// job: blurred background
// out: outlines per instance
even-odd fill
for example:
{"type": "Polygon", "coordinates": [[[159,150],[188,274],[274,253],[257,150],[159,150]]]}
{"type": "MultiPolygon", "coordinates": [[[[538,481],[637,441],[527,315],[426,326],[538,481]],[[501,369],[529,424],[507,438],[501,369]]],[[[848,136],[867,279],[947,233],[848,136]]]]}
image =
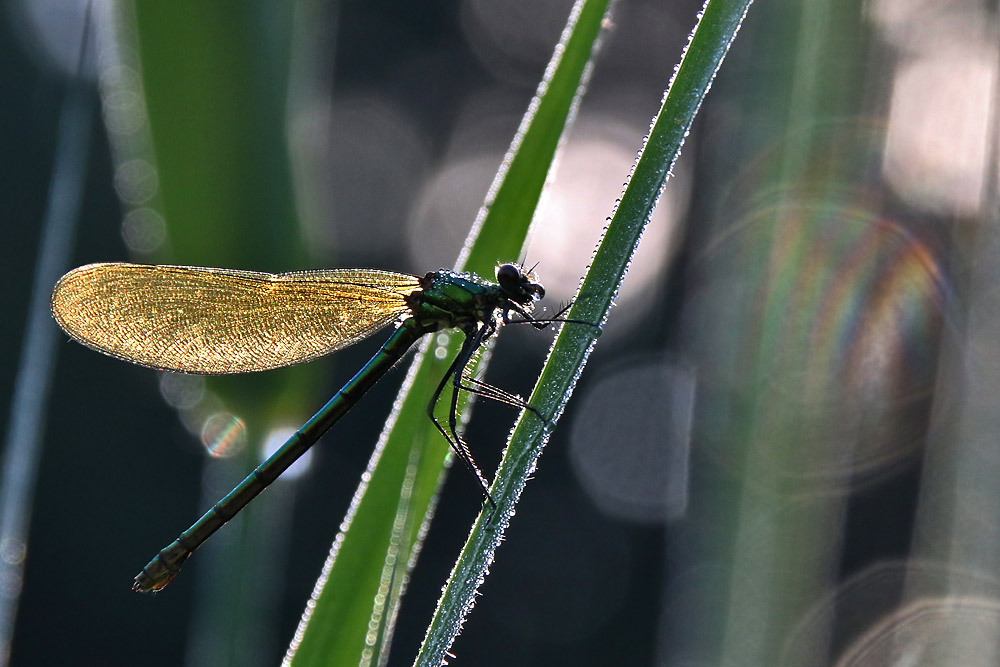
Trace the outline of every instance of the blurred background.
{"type": "MultiPolygon", "coordinates": [[[[1000,665],[1000,536],[999,285],[997,71],[1000,58],[996,4],[937,0],[826,1],[752,5],[649,226],[603,335],[528,490],[453,654],[466,665],[1000,665]]],[[[0,15],[1,197],[5,226],[0,404],[5,405],[4,480],[38,485],[21,515],[29,542],[4,536],[0,596],[20,604],[1,626],[9,664],[272,665],[282,657],[395,396],[402,371],[391,373],[320,444],[309,460],[205,546],[164,593],[151,598],[130,592],[131,579],[148,559],[247,473],[266,446],[309,418],[382,342],[380,336],[301,368],[214,380],[164,375],[115,361],[68,342],[47,316],[47,289],[30,305],[34,276],[108,260],[206,265],[269,271],[360,265],[414,273],[452,266],[562,30],[572,3],[532,1],[95,3],[84,46],[85,4],[63,0],[7,0],[0,15]],[[56,356],[51,377],[32,365],[31,343],[48,340],[56,356]],[[11,452],[17,438],[38,441],[37,467],[11,452]],[[43,233],[44,219],[78,217],[77,225],[43,233]],[[34,382],[41,398],[18,402],[16,389],[34,382]],[[32,410],[40,414],[41,431],[18,424],[32,410]],[[237,541],[251,546],[235,563],[226,548],[237,541]],[[42,249],[62,245],[62,259],[45,259],[42,249]]],[[[614,5],[588,87],[538,217],[525,260],[537,268],[553,308],[573,295],[684,45],[701,4],[622,0],[614,5]]],[[[449,476],[399,615],[390,664],[410,664],[480,501],[477,485],[459,470],[449,476]]],[[[488,381],[526,395],[542,362],[551,335],[509,326],[497,346],[488,381]]],[[[480,400],[466,436],[483,470],[494,471],[514,413],[480,400]]]]}

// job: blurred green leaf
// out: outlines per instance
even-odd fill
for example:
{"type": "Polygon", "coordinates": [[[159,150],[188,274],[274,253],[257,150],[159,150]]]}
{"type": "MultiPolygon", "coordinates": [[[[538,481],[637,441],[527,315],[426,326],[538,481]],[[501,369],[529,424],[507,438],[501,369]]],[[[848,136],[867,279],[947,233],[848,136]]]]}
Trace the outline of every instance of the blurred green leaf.
{"type": "MultiPolygon", "coordinates": [[[[204,3],[184,0],[167,3],[135,3],[136,46],[140,51],[143,86],[159,189],[159,206],[168,226],[168,246],[155,257],[161,262],[270,271],[305,268],[306,259],[296,221],[284,124],[292,3],[204,3]]],[[[276,414],[299,418],[314,385],[307,380],[317,375],[318,368],[304,365],[271,373],[211,379],[211,385],[231,410],[258,427],[269,427],[276,414]]]]}
{"type": "MultiPolygon", "coordinates": [[[[148,122],[148,139],[118,136],[118,178],[144,164],[155,165],[156,196],[148,201],[125,200],[126,205],[154,208],[166,221],[167,239],[163,247],[142,261],[249,269],[275,272],[307,267],[297,222],[284,129],[294,3],[180,1],[123,3],[118,6],[120,35],[125,48],[136,49],[141,67],[141,86],[148,122]]],[[[267,513],[283,495],[272,493],[272,507],[250,507],[227,528],[225,535],[207,545],[189,578],[202,573],[194,615],[212,636],[217,664],[241,664],[247,642],[246,629],[269,621],[267,605],[256,603],[265,593],[254,583],[273,552],[260,547],[274,524],[267,513]]],[[[259,463],[265,438],[276,425],[305,420],[313,404],[323,364],[308,364],[266,373],[205,379],[213,397],[202,403],[234,415],[227,423],[245,423],[246,444],[241,453],[229,460],[206,462],[206,475],[236,483],[259,463]]]]}

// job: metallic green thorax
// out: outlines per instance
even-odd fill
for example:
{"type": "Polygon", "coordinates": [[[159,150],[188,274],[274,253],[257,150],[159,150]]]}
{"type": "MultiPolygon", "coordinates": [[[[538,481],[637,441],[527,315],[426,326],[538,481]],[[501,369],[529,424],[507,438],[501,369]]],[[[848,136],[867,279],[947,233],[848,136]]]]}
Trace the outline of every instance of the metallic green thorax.
{"type": "Polygon", "coordinates": [[[427,332],[450,328],[456,328],[466,332],[475,331],[482,325],[494,327],[498,324],[497,318],[505,318],[511,309],[522,314],[530,311],[534,297],[529,293],[505,293],[504,288],[497,284],[483,280],[472,274],[457,274],[451,271],[442,270],[426,274],[420,281],[421,289],[413,292],[405,299],[412,318],[427,332]]]}

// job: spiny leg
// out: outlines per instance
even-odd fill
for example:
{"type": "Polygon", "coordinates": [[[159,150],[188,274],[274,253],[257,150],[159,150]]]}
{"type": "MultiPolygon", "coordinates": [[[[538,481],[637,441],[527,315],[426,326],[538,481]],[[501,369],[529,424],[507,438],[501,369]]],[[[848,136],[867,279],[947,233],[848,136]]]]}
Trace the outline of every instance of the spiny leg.
{"type": "Polygon", "coordinates": [[[467,333],[466,343],[472,342],[467,351],[463,344],[464,360],[450,369],[453,379],[453,389],[449,414],[449,428],[453,437],[467,449],[466,445],[457,431],[457,401],[460,389],[470,393],[482,396],[515,406],[528,407],[526,402],[520,397],[469,377],[465,372],[472,357],[497,330],[497,324],[493,321],[488,321],[473,334],[467,333]],[[469,381],[470,385],[463,385],[463,380],[469,381]],[[478,389],[470,384],[478,385],[483,389],[478,389]]]}
{"type": "Polygon", "coordinates": [[[514,407],[532,412],[547,426],[551,425],[540,411],[519,395],[508,392],[495,386],[468,376],[464,374],[463,379],[466,384],[461,384],[460,388],[464,391],[514,407]]]}
{"type": "MultiPolygon", "coordinates": [[[[462,387],[461,380],[472,357],[491,333],[486,325],[478,329],[475,333],[468,337],[459,356],[460,361],[452,370],[451,374],[453,389],[450,400],[448,416],[448,430],[454,443],[458,444],[467,459],[478,472],[478,468],[475,464],[467,444],[458,431],[457,418],[459,393],[462,387]]],[[[490,504],[495,508],[495,503],[487,490],[486,495],[490,504]]],[[[484,491],[486,486],[484,479],[480,473],[480,478],[484,485],[484,491]]]]}
{"type": "MultiPolygon", "coordinates": [[[[465,371],[474,354],[497,330],[497,323],[487,322],[473,332],[466,331],[466,338],[459,353],[452,362],[436,387],[427,408],[429,418],[467,468],[477,478],[486,501],[496,510],[496,504],[489,492],[489,485],[476,464],[467,444],[458,431],[457,424],[458,400],[459,391],[465,391],[530,411],[538,417],[547,427],[550,423],[540,411],[521,397],[468,376],[465,371]],[[434,409],[450,377],[452,380],[453,390],[449,407],[448,429],[446,430],[434,413],[434,409]]],[[[510,320],[506,311],[501,319],[508,323],[526,323],[541,331],[553,323],[577,323],[595,326],[591,323],[582,321],[559,319],[572,305],[568,304],[559,311],[554,318],[535,319],[525,310],[515,305],[511,308],[524,319],[510,320]]]]}
{"type": "Polygon", "coordinates": [[[434,410],[447,383],[455,377],[456,373],[460,376],[483,340],[485,327],[473,332],[466,332],[466,338],[459,353],[452,362],[436,387],[427,406],[427,414],[434,425],[446,440],[459,459],[476,478],[480,485],[484,496],[490,505],[495,509],[496,504],[489,492],[488,483],[476,465],[467,445],[457,433],[457,391],[453,391],[449,409],[449,425],[451,433],[446,430],[435,415],[434,410]]]}
{"type": "Polygon", "coordinates": [[[561,316],[567,312],[572,307],[572,303],[565,306],[555,313],[554,317],[548,318],[536,318],[526,311],[517,310],[516,312],[524,319],[517,320],[505,319],[505,323],[510,324],[528,324],[540,331],[545,329],[550,325],[556,323],[572,323],[585,324],[591,326],[596,326],[591,323],[581,320],[564,319],[561,316]]]}
{"type": "MultiPolygon", "coordinates": [[[[562,318],[562,316],[570,310],[576,301],[572,301],[563,306],[551,317],[547,318],[535,318],[531,313],[515,304],[507,311],[503,315],[503,322],[506,324],[529,324],[537,330],[545,330],[550,324],[561,323],[581,324],[596,328],[600,332],[601,327],[591,322],[583,320],[562,318]],[[510,311],[516,312],[523,319],[515,320],[509,319],[510,311]]],[[[585,296],[580,296],[577,300],[588,298],[585,296]]]]}
{"type": "Polygon", "coordinates": [[[459,387],[466,392],[512,406],[521,409],[533,409],[524,398],[483,381],[478,380],[466,374],[462,378],[463,383],[459,387]]]}

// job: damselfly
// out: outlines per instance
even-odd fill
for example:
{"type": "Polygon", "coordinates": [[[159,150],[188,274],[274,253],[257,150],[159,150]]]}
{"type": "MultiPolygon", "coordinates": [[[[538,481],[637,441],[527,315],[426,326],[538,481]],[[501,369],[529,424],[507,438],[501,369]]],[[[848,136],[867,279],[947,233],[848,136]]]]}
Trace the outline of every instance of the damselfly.
{"type": "Polygon", "coordinates": [[[481,383],[463,384],[465,369],[476,352],[512,315],[539,328],[552,321],[532,318],[533,303],[544,296],[544,289],[529,272],[514,264],[503,264],[496,269],[496,284],[473,275],[441,270],[420,277],[372,269],[336,269],[273,274],[226,269],[103,263],[80,267],[64,275],[55,286],[51,301],[53,317],[67,334],[88,347],[126,361],[161,370],[208,375],[263,371],[311,360],[354,343],[395,321],[396,329],[382,347],[335,396],[250,475],[148,563],[135,578],[134,591],[160,591],[175,576],[191,553],[281,474],[358,401],[423,335],[452,327],[465,334],[463,345],[432,395],[427,413],[462,461],[476,474],[489,502],[493,502],[469,452],[456,429],[458,389],[471,390],[531,409],[516,397],[481,383]],[[447,429],[434,415],[433,408],[450,380],[453,386],[447,429]]]}

